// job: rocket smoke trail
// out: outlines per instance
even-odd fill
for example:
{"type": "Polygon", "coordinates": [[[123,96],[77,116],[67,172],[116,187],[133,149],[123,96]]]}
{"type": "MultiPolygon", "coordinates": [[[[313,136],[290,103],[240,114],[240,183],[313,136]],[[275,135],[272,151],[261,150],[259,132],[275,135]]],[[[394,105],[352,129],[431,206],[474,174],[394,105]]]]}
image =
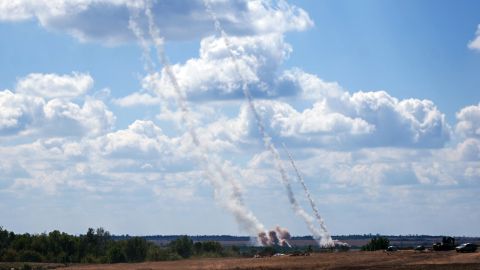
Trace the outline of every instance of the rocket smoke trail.
{"type": "Polygon", "coordinates": [[[219,32],[227,48],[228,53],[233,62],[236,73],[239,74],[241,80],[243,81],[242,88],[243,93],[248,102],[248,106],[256,121],[260,133],[262,137],[265,148],[270,152],[274,159],[275,166],[280,173],[282,182],[285,188],[290,203],[295,213],[303,219],[316,240],[317,240],[320,246],[331,243],[330,242],[324,243],[322,236],[325,235],[314,226],[314,220],[299,204],[295,197],[286,171],[283,166],[279,153],[272,141],[271,137],[267,133],[262,119],[256,108],[251,94],[246,81],[241,74],[237,58],[234,53],[228,36],[222,27],[208,0],[204,0],[203,2],[207,11],[214,21],[215,30],[219,32]]]}
{"type": "MultiPolygon", "coordinates": [[[[163,43],[163,39],[158,28],[155,24],[150,1],[147,1],[144,6],[145,12],[148,22],[149,35],[153,41],[157,54],[159,60],[163,66],[167,76],[171,83],[175,94],[175,100],[181,111],[181,121],[186,128],[195,146],[199,151],[196,153],[201,163],[204,168],[204,172],[212,185],[214,189],[216,198],[220,198],[226,191],[228,198],[221,201],[226,208],[232,213],[240,226],[252,235],[257,235],[261,232],[265,231],[264,225],[260,223],[253,213],[244,206],[238,187],[234,180],[228,176],[234,173],[227,174],[225,171],[228,167],[223,166],[221,161],[218,157],[210,155],[206,145],[201,143],[197,134],[192,116],[185,96],[181,89],[164,52],[163,43]],[[225,183],[230,183],[230,188],[228,191],[225,183]]],[[[130,18],[129,26],[139,41],[143,51],[143,59],[147,62],[146,67],[149,69],[153,68],[153,61],[149,60],[150,52],[144,34],[134,18],[130,18]]],[[[262,240],[257,238],[259,244],[262,240]]]]}
{"type": "Polygon", "coordinates": [[[329,245],[333,244],[333,241],[330,234],[327,229],[324,221],[319,212],[314,200],[313,199],[310,193],[298,168],[297,167],[295,162],[291,154],[284,143],[282,143],[282,145],[285,151],[296,174],[298,180],[301,184],[308,200],[317,220],[321,227],[323,235],[322,236],[322,241],[325,245],[329,245]]]}

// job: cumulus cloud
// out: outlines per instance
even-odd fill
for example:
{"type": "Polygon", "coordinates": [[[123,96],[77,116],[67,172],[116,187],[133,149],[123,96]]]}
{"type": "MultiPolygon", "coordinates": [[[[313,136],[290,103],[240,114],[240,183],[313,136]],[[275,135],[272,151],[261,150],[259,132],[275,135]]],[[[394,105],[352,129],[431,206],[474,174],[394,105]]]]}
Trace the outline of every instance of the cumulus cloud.
{"type": "Polygon", "coordinates": [[[115,117],[102,101],[91,98],[87,98],[81,107],[75,103],[59,99],[55,99],[51,100],[45,105],[44,110],[45,115],[44,124],[41,128],[47,135],[60,134],[64,136],[84,136],[82,135],[97,136],[106,133],[112,129],[115,121],[115,117]]]}
{"type": "Polygon", "coordinates": [[[20,79],[15,88],[15,92],[8,90],[0,91],[0,135],[7,135],[22,134],[26,136],[33,135],[49,137],[54,136],[97,136],[112,130],[116,118],[103,101],[84,95],[93,86],[93,79],[88,75],[76,73],[72,75],[42,74],[34,73],[20,79]],[[80,103],[71,101],[70,98],[78,98],[80,103]]]}
{"type": "MultiPolygon", "coordinates": [[[[11,0],[0,2],[0,20],[17,21],[32,19],[38,20],[41,25],[49,29],[68,33],[82,41],[95,40],[110,43],[115,43],[133,40],[134,37],[128,27],[128,23],[131,9],[141,8],[145,1],[110,0],[11,0]]],[[[228,32],[234,35],[240,35],[275,32],[280,33],[295,30],[303,30],[313,25],[312,21],[304,10],[283,1],[251,1],[237,0],[233,1],[219,0],[212,0],[211,4],[220,21],[228,32]]],[[[202,0],[189,1],[185,0],[176,1],[155,1],[152,9],[157,18],[156,22],[167,39],[187,39],[198,38],[213,33],[213,22],[209,15],[206,11],[202,0]]],[[[140,24],[146,26],[146,20],[140,24]]]]}
{"type": "MultiPolygon", "coordinates": [[[[288,57],[292,47],[283,41],[283,36],[275,34],[243,37],[231,37],[230,42],[234,52],[238,56],[237,63],[241,74],[238,73],[235,64],[230,57],[229,52],[222,38],[209,37],[202,39],[198,58],[189,59],[186,63],[173,65],[172,69],[182,90],[186,93],[190,100],[204,101],[232,99],[243,99],[243,94],[241,90],[242,83],[249,83],[253,96],[264,97],[275,97],[280,95],[273,86],[276,80],[276,74],[280,65],[288,57]]],[[[150,74],[144,78],[142,85],[144,89],[149,90],[154,94],[169,98],[174,96],[174,91],[164,70],[160,73],[150,74]]],[[[130,99],[135,98],[131,95],[130,99]]]]}
{"type": "Polygon", "coordinates": [[[454,160],[471,162],[474,161],[480,161],[480,104],[465,107],[456,113],[457,122],[455,128],[455,134],[457,138],[458,142],[456,146],[452,149],[447,150],[454,160]]]}
{"type": "MultiPolygon", "coordinates": [[[[236,56],[237,69],[222,38],[217,38],[212,36],[202,39],[198,57],[189,59],[184,63],[172,64],[172,69],[181,88],[191,101],[243,100],[242,84],[247,83],[251,92],[254,97],[272,99],[286,97],[299,97],[311,100],[316,100],[328,98],[337,99],[347,92],[336,82],[327,82],[312,74],[307,73],[298,68],[282,71],[281,66],[288,57],[292,51],[292,47],[284,41],[284,36],[276,34],[234,37],[229,38],[230,46],[236,56]]],[[[147,75],[142,82],[142,91],[134,93],[123,98],[116,100],[117,104],[125,107],[142,104],[147,105],[161,102],[157,97],[172,98],[175,94],[164,69],[160,72],[147,75]]]]}
{"type": "Polygon", "coordinates": [[[361,138],[366,145],[373,146],[378,146],[387,145],[394,146],[441,147],[450,139],[450,128],[445,119],[445,115],[439,111],[432,101],[413,99],[399,100],[391,96],[384,91],[379,91],[375,92],[357,92],[343,99],[345,108],[349,113],[357,116],[375,126],[375,136],[371,137],[361,138]]]}
{"type": "Polygon", "coordinates": [[[31,96],[43,97],[47,99],[58,98],[72,98],[84,95],[93,87],[93,80],[90,75],[86,74],[73,72],[72,75],[45,74],[37,73],[30,74],[20,79],[17,83],[16,88],[16,92],[31,96]]]}
{"type": "Polygon", "coordinates": [[[163,134],[162,129],[156,125],[151,121],[136,120],[135,122],[129,125],[127,129],[121,130],[107,134],[99,139],[98,144],[101,152],[105,155],[109,155],[115,157],[126,157],[130,158],[134,156],[148,158],[157,158],[162,155],[169,155],[173,157],[173,153],[172,152],[176,143],[175,140],[170,138],[163,134]]]}
{"type": "MultiPolygon", "coordinates": [[[[399,100],[384,91],[357,92],[351,93],[342,88],[338,83],[324,81],[315,75],[307,73],[298,68],[281,71],[280,67],[292,50],[291,46],[284,42],[283,35],[272,34],[242,37],[232,37],[230,41],[233,53],[237,55],[239,75],[222,38],[208,37],[202,40],[198,58],[192,58],[186,61],[172,66],[179,85],[189,100],[198,104],[205,102],[220,102],[226,100],[244,100],[242,84],[247,83],[252,94],[257,100],[257,106],[274,138],[288,140],[296,145],[319,145],[324,147],[349,149],[364,147],[380,147],[385,146],[435,148],[442,147],[450,138],[450,128],[445,119],[444,114],[440,112],[432,101],[415,99],[399,100]],[[295,99],[312,105],[299,111],[289,104],[295,99]]],[[[168,78],[164,71],[147,75],[142,82],[143,90],[117,100],[117,104],[125,106],[140,104],[150,105],[162,98],[174,98],[175,94],[168,78]]],[[[232,138],[248,141],[244,136],[257,137],[256,126],[246,106],[243,106],[237,118],[227,122],[222,119],[220,125],[211,125],[212,133],[221,134],[228,140],[232,138]],[[218,131],[222,126],[232,128],[227,131],[218,131]]]]}
{"type": "Polygon", "coordinates": [[[323,80],[316,75],[305,72],[298,68],[294,68],[284,71],[281,75],[277,83],[277,87],[280,89],[279,92],[294,93],[299,93],[302,98],[312,100],[335,99],[340,98],[346,91],[336,82],[328,82],[323,80]]]}
{"type": "Polygon", "coordinates": [[[161,103],[161,99],[160,97],[155,95],[155,96],[149,93],[140,93],[136,92],[127,96],[113,100],[114,103],[122,107],[144,106],[150,106],[157,105],[161,103]]]}
{"type": "Polygon", "coordinates": [[[457,122],[455,130],[458,135],[464,138],[470,138],[468,137],[476,138],[480,138],[480,103],[479,105],[469,106],[463,108],[456,114],[457,122]]]}
{"type": "Polygon", "coordinates": [[[20,94],[16,94],[8,90],[0,91],[0,135],[6,135],[15,134],[25,129],[34,122],[37,117],[42,117],[43,113],[43,107],[45,103],[43,99],[36,97],[31,97],[20,94]]]}
{"type": "Polygon", "coordinates": [[[457,153],[457,156],[459,160],[468,161],[480,161],[480,140],[469,138],[464,141],[458,144],[456,149],[457,153]]]}
{"type": "Polygon", "coordinates": [[[468,43],[468,48],[472,49],[473,50],[480,50],[480,25],[477,26],[476,36],[473,40],[468,43]]]}
{"type": "MultiPolygon", "coordinates": [[[[268,132],[277,140],[286,140],[297,146],[304,147],[319,146],[336,149],[352,149],[366,147],[386,147],[440,148],[450,139],[450,129],[443,114],[437,109],[431,101],[411,99],[399,101],[381,90],[380,92],[359,92],[352,94],[346,93],[336,100],[326,99],[316,102],[309,108],[299,111],[286,102],[275,100],[256,100],[256,107],[267,125],[268,132]]],[[[231,119],[226,122],[222,119],[222,124],[215,127],[219,129],[224,129],[224,133],[215,131],[219,134],[224,134],[224,138],[244,141],[248,141],[248,137],[253,138],[258,137],[256,124],[253,116],[246,105],[243,105],[237,117],[231,119]]]]}

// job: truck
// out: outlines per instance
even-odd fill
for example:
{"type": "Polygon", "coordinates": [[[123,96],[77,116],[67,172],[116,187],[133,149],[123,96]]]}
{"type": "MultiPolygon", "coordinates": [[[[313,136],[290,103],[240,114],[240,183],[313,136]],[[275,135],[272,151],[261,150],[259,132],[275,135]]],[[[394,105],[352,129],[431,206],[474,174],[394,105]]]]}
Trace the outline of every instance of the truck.
{"type": "Polygon", "coordinates": [[[442,242],[438,242],[434,244],[433,245],[433,250],[436,251],[444,251],[455,250],[455,238],[451,237],[443,237],[442,240],[442,242]]]}

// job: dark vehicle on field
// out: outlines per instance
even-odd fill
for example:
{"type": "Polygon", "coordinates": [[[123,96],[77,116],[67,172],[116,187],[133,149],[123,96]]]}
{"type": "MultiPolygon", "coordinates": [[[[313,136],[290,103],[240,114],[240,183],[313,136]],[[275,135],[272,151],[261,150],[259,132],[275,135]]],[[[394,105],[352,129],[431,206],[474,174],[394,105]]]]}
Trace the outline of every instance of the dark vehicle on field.
{"type": "Polygon", "coordinates": [[[425,251],[426,250],[425,246],[421,245],[419,245],[413,249],[416,251],[425,251]]]}
{"type": "Polygon", "coordinates": [[[398,250],[399,249],[395,246],[388,246],[386,250],[386,251],[390,251],[393,252],[398,250]]]}
{"type": "Polygon", "coordinates": [[[452,237],[443,237],[442,242],[438,242],[434,244],[433,245],[433,250],[438,251],[445,251],[454,250],[455,248],[455,239],[452,237]]]}
{"type": "Polygon", "coordinates": [[[470,252],[474,252],[476,251],[478,246],[476,244],[470,243],[465,243],[461,245],[456,247],[456,251],[459,252],[463,252],[465,253],[470,252]]]}

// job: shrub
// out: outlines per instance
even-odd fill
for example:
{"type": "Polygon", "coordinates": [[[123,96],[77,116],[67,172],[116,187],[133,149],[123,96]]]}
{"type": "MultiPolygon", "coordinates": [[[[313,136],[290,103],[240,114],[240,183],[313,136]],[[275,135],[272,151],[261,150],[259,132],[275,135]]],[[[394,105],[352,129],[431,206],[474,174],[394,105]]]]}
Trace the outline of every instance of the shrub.
{"type": "Polygon", "coordinates": [[[15,250],[11,249],[7,249],[4,253],[1,259],[2,261],[7,262],[12,262],[16,261],[17,257],[17,252],[15,250]]]}
{"type": "Polygon", "coordinates": [[[128,262],[140,262],[145,260],[147,253],[147,241],[143,238],[137,237],[133,237],[129,239],[128,239],[126,243],[125,250],[125,255],[128,262]]]}
{"type": "Polygon", "coordinates": [[[179,255],[184,258],[188,258],[192,255],[193,251],[193,241],[187,236],[183,236],[169,243],[170,248],[179,255]]]}
{"type": "Polygon", "coordinates": [[[38,252],[37,251],[29,250],[23,250],[25,251],[20,251],[17,256],[17,261],[30,262],[43,262],[44,260],[43,256],[38,252]]]}
{"type": "Polygon", "coordinates": [[[390,242],[389,242],[388,238],[378,236],[380,237],[375,237],[371,239],[369,243],[366,245],[362,246],[361,250],[366,251],[384,250],[385,249],[388,247],[390,242]]]}
{"type": "Polygon", "coordinates": [[[126,258],[124,253],[122,249],[119,245],[113,245],[107,252],[107,261],[110,263],[117,263],[126,262],[126,258]]]}

